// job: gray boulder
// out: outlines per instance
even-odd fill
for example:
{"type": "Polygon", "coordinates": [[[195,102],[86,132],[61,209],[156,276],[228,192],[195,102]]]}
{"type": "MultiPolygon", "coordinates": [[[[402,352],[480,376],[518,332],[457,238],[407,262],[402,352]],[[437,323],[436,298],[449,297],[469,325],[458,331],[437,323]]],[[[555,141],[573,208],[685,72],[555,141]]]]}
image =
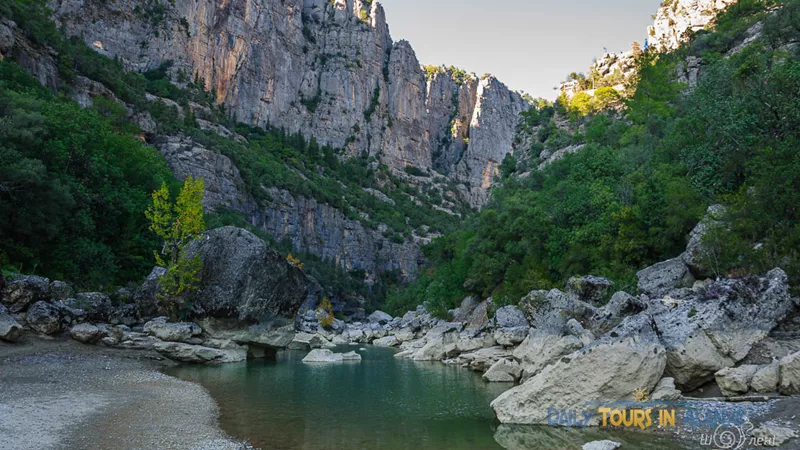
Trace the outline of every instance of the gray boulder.
{"type": "Polygon", "coordinates": [[[466,322],[466,328],[472,330],[482,330],[489,326],[489,308],[492,300],[485,300],[477,305],[469,316],[466,322]]]}
{"type": "Polygon", "coordinates": [[[0,339],[9,342],[13,342],[19,339],[22,333],[22,326],[9,314],[4,306],[0,305],[0,339]]]}
{"type": "Polygon", "coordinates": [[[59,309],[51,304],[40,300],[29,307],[26,318],[28,325],[34,330],[40,333],[47,334],[54,334],[60,330],[60,322],[59,309]]]}
{"type": "Polygon", "coordinates": [[[385,336],[387,337],[380,338],[373,341],[373,345],[377,347],[396,347],[401,344],[395,336],[385,336]]]}
{"type": "Polygon", "coordinates": [[[108,319],[110,324],[132,326],[139,322],[137,308],[135,304],[130,303],[128,304],[124,304],[112,309],[108,319]]]}
{"type": "Polygon", "coordinates": [[[753,346],[765,338],[768,334],[794,307],[788,290],[788,278],[782,270],[774,269],[763,278],[752,278],[744,280],[721,280],[711,284],[702,295],[695,294],[676,303],[667,298],[649,303],[647,314],[652,315],[660,334],[661,341],[667,350],[667,371],[682,390],[692,390],[712,379],[719,370],[733,366],[745,358],[753,346]]]}
{"type": "Polygon", "coordinates": [[[682,397],[682,393],[675,386],[673,378],[666,377],[661,379],[648,397],[648,400],[653,402],[664,401],[674,401],[678,400],[682,397]]]}
{"type": "Polygon", "coordinates": [[[509,305],[499,308],[495,313],[494,319],[496,328],[506,328],[529,327],[530,325],[525,315],[518,307],[509,305]]]}
{"type": "Polygon", "coordinates": [[[575,295],[554,289],[549,291],[534,290],[520,300],[520,307],[530,320],[531,326],[555,334],[563,334],[566,330],[566,325],[570,319],[574,319],[581,323],[586,323],[596,314],[597,308],[581,300],[575,295]]]}
{"type": "Polygon", "coordinates": [[[632,296],[625,292],[618,292],[614,294],[606,305],[598,309],[596,313],[590,320],[590,330],[599,335],[604,334],[617,326],[627,317],[635,315],[643,311],[647,308],[646,304],[640,298],[632,296]]]}
{"type": "Polygon", "coordinates": [[[661,262],[642,270],[637,273],[638,283],[638,289],[643,293],[650,295],[657,295],[664,294],[674,289],[691,287],[695,280],[691,273],[680,257],[661,262]]]}
{"type": "Polygon", "coordinates": [[[528,335],[530,327],[526,326],[519,326],[521,327],[495,329],[493,336],[497,344],[507,347],[510,347],[518,345],[524,341],[528,335]]]}
{"type": "Polygon", "coordinates": [[[703,278],[712,277],[716,275],[714,270],[709,264],[709,260],[711,256],[710,250],[703,241],[710,231],[723,226],[727,209],[721,205],[711,205],[703,219],[697,224],[690,234],[690,238],[686,250],[680,257],[684,263],[696,277],[703,278]]]}
{"type": "Polygon", "coordinates": [[[77,341],[86,344],[92,344],[98,341],[103,337],[105,333],[100,327],[90,324],[83,323],[75,326],[70,330],[70,336],[77,341]]]}
{"type": "Polygon", "coordinates": [[[85,311],[85,320],[98,323],[103,322],[108,322],[109,318],[113,311],[113,306],[109,297],[105,294],[93,292],[95,293],[83,293],[77,294],[75,300],[66,300],[73,309],[79,309],[85,311]]]}
{"type": "MultiPolygon", "coordinates": [[[[627,320],[616,329],[616,337],[607,335],[586,348],[560,359],[524,383],[505,392],[490,403],[500,423],[530,424],[547,424],[548,408],[581,410],[589,402],[609,402],[633,400],[633,393],[638,389],[652,390],[661,378],[666,364],[666,353],[647,316],[641,315],[627,320]]],[[[594,416],[592,424],[596,425],[599,419],[594,416]]]]}
{"type": "Polygon", "coordinates": [[[750,388],[753,392],[760,393],[770,393],[777,392],[780,379],[780,369],[779,362],[776,361],[771,364],[760,367],[758,371],[754,374],[750,383],[750,388]]]}
{"type": "Polygon", "coordinates": [[[566,291],[576,295],[580,300],[594,304],[599,304],[605,299],[608,292],[614,284],[611,280],[601,277],[590,275],[579,277],[573,277],[568,280],[566,284],[566,291]]]}
{"type": "Polygon", "coordinates": [[[276,319],[251,325],[244,324],[237,319],[226,319],[206,318],[199,321],[202,329],[207,336],[217,339],[227,339],[242,344],[251,344],[276,349],[286,348],[293,340],[296,335],[293,322],[283,319],[276,319]]]}
{"type": "Polygon", "coordinates": [[[768,422],[761,425],[750,433],[755,440],[755,443],[760,446],[773,447],[779,447],[791,440],[797,437],[797,433],[793,430],[789,428],[779,426],[773,422],[768,422]]]}
{"type": "Polygon", "coordinates": [[[724,396],[733,396],[747,393],[750,389],[752,379],[760,368],[758,365],[744,365],[739,367],[733,367],[725,368],[715,373],[716,382],[724,396]]]}
{"type": "Polygon", "coordinates": [[[371,323],[375,323],[383,325],[387,324],[393,320],[392,316],[380,310],[374,312],[368,316],[368,321],[371,323]]]}
{"type": "Polygon", "coordinates": [[[522,368],[518,362],[512,359],[504,359],[499,360],[490,367],[482,376],[485,381],[490,382],[508,382],[512,383],[517,381],[520,379],[522,372],[522,368]]]}
{"type": "Polygon", "coordinates": [[[189,259],[198,255],[203,264],[202,279],[199,289],[190,296],[188,303],[193,305],[197,315],[257,321],[278,317],[294,318],[306,297],[309,281],[300,269],[290,264],[274,250],[270,248],[260,239],[248,231],[233,227],[225,227],[207,232],[200,240],[191,243],[186,252],[189,259]]]}
{"type": "Polygon", "coordinates": [[[163,341],[176,342],[183,342],[193,337],[198,336],[202,333],[202,329],[197,324],[188,322],[178,323],[169,323],[167,317],[161,317],[152,320],[144,325],[144,332],[163,341]]]}
{"type": "Polygon", "coordinates": [[[138,315],[144,320],[150,319],[159,315],[161,309],[159,305],[160,301],[157,295],[160,293],[159,280],[166,272],[166,268],[155,266],[144,282],[133,294],[133,300],[136,305],[138,315]]]}
{"type": "Polygon", "coordinates": [[[300,332],[296,334],[293,340],[289,344],[287,348],[291,350],[304,350],[324,348],[331,348],[335,346],[326,338],[318,334],[312,334],[300,332]]]}
{"type": "Polygon", "coordinates": [[[74,292],[70,285],[62,281],[53,281],[49,287],[49,294],[50,300],[65,300],[74,296],[74,292]]]}
{"type": "Polygon", "coordinates": [[[302,362],[307,363],[335,363],[347,361],[361,361],[361,356],[354,352],[344,353],[335,353],[328,349],[314,349],[307,356],[303,358],[302,362]]]}
{"type": "Polygon", "coordinates": [[[800,394],[800,352],[785,357],[779,361],[779,375],[780,381],[779,388],[781,394],[788,395],[796,395],[800,394]]]}
{"type": "Polygon", "coordinates": [[[247,360],[247,347],[243,346],[237,346],[234,348],[221,349],[175,342],[160,342],[154,344],[153,347],[156,351],[168,358],[175,360],[189,363],[206,364],[217,364],[239,362],[247,360]]]}
{"type": "Polygon", "coordinates": [[[518,348],[514,350],[513,355],[521,363],[523,370],[522,379],[526,380],[537,374],[550,364],[554,363],[563,356],[568,355],[582,348],[583,345],[580,339],[574,336],[548,332],[543,330],[531,329],[528,335],[518,348]]]}
{"type": "Polygon", "coordinates": [[[30,305],[38,301],[48,300],[50,281],[46,278],[35,276],[21,276],[7,283],[0,298],[7,307],[10,313],[17,313],[25,311],[30,305]]]}
{"type": "Polygon", "coordinates": [[[607,440],[600,441],[595,441],[587,443],[582,446],[582,450],[614,450],[619,448],[623,445],[615,441],[607,440]]]}
{"type": "Polygon", "coordinates": [[[479,302],[472,296],[468,296],[463,299],[461,305],[452,312],[452,318],[454,322],[466,322],[469,320],[470,316],[477,306],[479,302]]]}

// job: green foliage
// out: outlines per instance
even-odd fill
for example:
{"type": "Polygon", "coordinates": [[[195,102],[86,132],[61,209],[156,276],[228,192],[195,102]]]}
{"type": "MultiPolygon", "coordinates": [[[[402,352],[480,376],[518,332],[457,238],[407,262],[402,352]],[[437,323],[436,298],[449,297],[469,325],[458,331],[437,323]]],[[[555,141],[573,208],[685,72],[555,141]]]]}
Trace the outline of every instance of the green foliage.
{"type": "Polygon", "coordinates": [[[159,281],[162,290],[158,298],[165,303],[172,316],[179,317],[188,310],[185,300],[187,295],[195,291],[201,280],[202,263],[198,255],[187,257],[186,250],[192,241],[198,239],[206,228],[203,213],[202,201],[204,193],[204,182],[201,178],[196,180],[188,176],[174,204],[170,201],[170,194],[166,184],[152,194],[152,204],[145,210],[145,215],[150,222],[150,228],[162,241],[161,251],[154,252],[157,264],[168,269],[159,281]]]}
{"type": "Polygon", "coordinates": [[[0,64],[0,155],[0,210],[14,212],[0,216],[0,252],[15,267],[37,267],[37,272],[53,278],[73,280],[81,286],[90,287],[135,279],[146,274],[153,264],[151,249],[155,246],[155,237],[148,233],[144,214],[151,192],[163,183],[175,183],[164,160],[157,150],[144,146],[130,134],[130,124],[120,122],[118,106],[100,102],[98,109],[82,109],[76,104],[41,87],[38,81],[14,63],[3,60],[0,64]]]}
{"type": "Polygon", "coordinates": [[[334,324],[335,317],[333,313],[333,308],[331,303],[327,296],[324,296],[321,301],[317,309],[317,315],[319,318],[319,324],[324,327],[327,328],[334,324]]]}

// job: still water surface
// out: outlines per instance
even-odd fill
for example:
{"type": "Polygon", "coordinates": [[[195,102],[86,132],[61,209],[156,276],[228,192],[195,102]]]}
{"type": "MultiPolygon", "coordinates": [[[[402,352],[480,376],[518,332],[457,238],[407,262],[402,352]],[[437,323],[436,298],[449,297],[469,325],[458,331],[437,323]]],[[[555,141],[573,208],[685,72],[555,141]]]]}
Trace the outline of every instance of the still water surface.
{"type": "MultiPolygon", "coordinates": [[[[258,447],[271,450],[343,450],[372,449],[380,450],[501,449],[517,450],[538,449],[579,449],[583,443],[599,439],[613,439],[637,449],[681,449],[686,447],[673,440],[630,433],[611,433],[595,430],[589,432],[541,427],[497,426],[488,403],[511,386],[507,384],[485,383],[478,374],[465,369],[434,362],[418,362],[393,358],[395,350],[367,347],[360,362],[314,365],[301,363],[306,352],[281,352],[275,361],[260,361],[218,366],[184,366],[169,370],[169,374],[185,380],[198,382],[208,389],[220,406],[220,423],[225,431],[258,447]]],[[[334,351],[350,351],[355,347],[345,347],[334,351]]]]}

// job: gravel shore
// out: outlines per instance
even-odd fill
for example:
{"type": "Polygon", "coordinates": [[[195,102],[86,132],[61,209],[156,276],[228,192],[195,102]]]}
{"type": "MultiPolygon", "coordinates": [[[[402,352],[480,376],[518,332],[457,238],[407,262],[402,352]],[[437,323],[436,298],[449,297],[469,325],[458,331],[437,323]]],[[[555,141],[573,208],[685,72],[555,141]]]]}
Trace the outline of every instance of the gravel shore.
{"type": "Polygon", "coordinates": [[[202,387],[163,374],[158,370],[172,364],[154,353],[83,345],[73,341],[27,337],[23,341],[12,345],[0,342],[0,449],[8,450],[57,449],[154,449],[229,450],[247,448],[244,444],[231,439],[218,428],[218,409],[216,403],[202,387]]]}

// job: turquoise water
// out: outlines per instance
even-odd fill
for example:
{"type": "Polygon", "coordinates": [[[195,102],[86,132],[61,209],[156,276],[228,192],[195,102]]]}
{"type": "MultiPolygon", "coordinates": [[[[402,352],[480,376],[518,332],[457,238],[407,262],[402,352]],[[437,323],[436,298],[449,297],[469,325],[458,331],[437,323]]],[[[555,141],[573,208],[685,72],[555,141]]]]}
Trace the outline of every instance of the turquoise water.
{"type": "MultiPolygon", "coordinates": [[[[219,366],[182,366],[167,372],[181,379],[198,382],[208,389],[219,405],[221,426],[228,433],[263,449],[290,450],[346,450],[369,449],[388,450],[411,449],[417,450],[440,449],[579,449],[582,444],[593,440],[610,438],[635,445],[639,449],[677,449],[675,441],[629,433],[616,435],[596,430],[589,432],[538,427],[511,427],[496,425],[489,403],[511,385],[484,382],[478,374],[465,369],[434,362],[418,362],[393,358],[395,350],[367,347],[361,362],[315,365],[301,363],[306,352],[280,352],[276,361],[257,360],[245,363],[219,366]]],[[[354,350],[353,346],[334,351],[354,350]]]]}

